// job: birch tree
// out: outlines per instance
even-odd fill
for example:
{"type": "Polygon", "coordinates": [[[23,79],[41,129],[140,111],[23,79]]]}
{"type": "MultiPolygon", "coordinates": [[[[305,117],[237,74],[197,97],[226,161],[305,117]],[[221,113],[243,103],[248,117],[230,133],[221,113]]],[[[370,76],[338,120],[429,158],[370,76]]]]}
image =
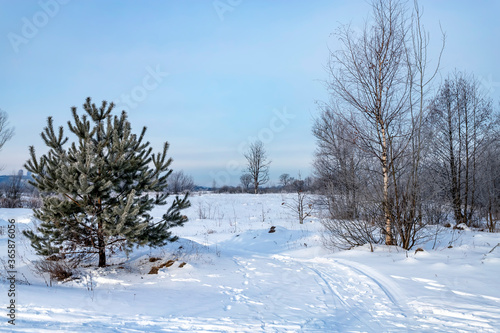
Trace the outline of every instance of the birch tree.
{"type": "MultiPolygon", "coordinates": [[[[329,144],[336,156],[335,161],[339,161],[341,156],[353,158],[356,153],[365,161],[358,165],[363,166],[366,179],[363,189],[370,192],[372,202],[378,203],[380,218],[373,217],[381,223],[387,245],[397,244],[407,248],[413,246],[421,219],[420,207],[421,201],[419,176],[423,142],[421,132],[426,112],[425,97],[439,66],[439,58],[434,70],[428,70],[427,52],[429,37],[421,23],[421,11],[416,1],[411,16],[403,3],[395,0],[373,0],[372,5],[372,18],[360,33],[356,33],[348,26],[343,26],[335,33],[341,44],[341,49],[330,53],[327,88],[330,95],[330,102],[322,105],[322,116],[317,120],[313,131],[319,142],[329,144]],[[351,144],[350,153],[338,149],[340,142],[351,144]],[[337,138],[328,138],[328,132],[336,134],[337,138]],[[375,162],[376,168],[370,167],[375,162]]],[[[316,167],[328,168],[325,159],[317,159],[316,167]]],[[[344,170],[353,172],[354,168],[345,166],[344,170]]],[[[350,175],[349,179],[364,178],[354,175],[350,175]]]]}
{"type": "Polygon", "coordinates": [[[349,135],[357,146],[377,160],[380,168],[380,179],[382,192],[381,205],[383,213],[385,236],[385,244],[393,245],[393,223],[390,204],[390,172],[395,162],[401,155],[401,147],[396,144],[406,139],[409,134],[402,125],[408,112],[409,86],[408,68],[406,51],[408,42],[408,24],[405,15],[405,9],[399,2],[392,0],[385,1],[379,0],[373,2],[372,25],[367,25],[358,37],[348,26],[341,27],[336,34],[342,45],[342,49],[331,53],[328,69],[330,74],[328,89],[335,104],[330,104],[331,110],[340,119],[348,125],[349,135]]]}

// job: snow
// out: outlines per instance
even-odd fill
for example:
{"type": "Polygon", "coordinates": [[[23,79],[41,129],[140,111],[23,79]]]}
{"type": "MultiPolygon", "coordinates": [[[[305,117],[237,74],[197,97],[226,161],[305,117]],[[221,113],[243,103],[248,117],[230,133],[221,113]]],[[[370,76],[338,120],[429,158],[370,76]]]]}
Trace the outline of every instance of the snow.
{"type": "MultiPolygon", "coordinates": [[[[477,231],[472,229],[458,230],[443,228],[436,239],[420,245],[425,251],[406,251],[400,248],[378,245],[372,253],[369,246],[333,253],[323,248],[322,229],[318,216],[309,217],[302,226],[290,210],[282,206],[283,199],[291,200],[293,195],[270,194],[262,195],[240,194],[195,194],[190,198],[192,205],[186,213],[190,219],[184,227],[173,229],[180,240],[160,249],[141,248],[126,256],[120,253],[109,260],[111,266],[104,268],[82,268],[77,273],[78,279],[47,286],[48,280],[34,273],[30,262],[37,259],[20,230],[33,227],[32,211],[19,209],[0,209],[0,226],[6,226],[9,218],[17,221],[17,314],[15,327],[7,323],[5,306],[0,331],[13,332],[424,332],[500,332],[500,289],[498,283],[500,266],[500,235],[477,231]],[[158,274],[147,274],[153,266],[157,266],[169,260],[176,260],[172,266],[160,268],[158,274]],[[276,227],[274,233],[268,233],[272,225],[276,227]],[[161,259],[150,263],[150,257],[161,259]]],[[[7,291],[9,284],[2,271],[1,298],[4,305],[8,302],[7,291]]],[[[7,235],[0,235],[0,256],[5,261],[7,253],[7,235]]],[[[158,207],[153,213],[159,217],[164,213],[158,207]]]]}

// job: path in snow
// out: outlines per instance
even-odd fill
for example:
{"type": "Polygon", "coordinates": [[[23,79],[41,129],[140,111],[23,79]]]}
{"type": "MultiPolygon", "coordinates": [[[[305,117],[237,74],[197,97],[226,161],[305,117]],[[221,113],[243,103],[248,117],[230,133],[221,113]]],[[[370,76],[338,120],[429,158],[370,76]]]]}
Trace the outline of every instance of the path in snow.
{"type": "MultiPolygon", "coordinates": [[[[124,290],[113,290],[113,296],[106,296],[105,290],[97,290],[94,297],[105,305],[100,308],[89,309],[48,306],[20,306],[18,322],[23,332],[47,332],[60,331],[83,332],[93,331],[106,332],[250,332],[343,332],[347,331],[378,332],[435,332],[468,331],[495,332],[500,326],[500,300],[491,297],[464,293],[430,280],[397,276],[385,277],[372,268],[347,260],[318,258],[312,259],[296,259],[282,255],[271,255],[239,252],[225,267],[226,273],[221,272],[204,277],[196,275],[189,279],[168,276],[162,281],[168,285],[177,283],[194,293],[200,293],[200,278],[206,285],[204,297],[213,302],[201,311],[193,307],[203,299],[182,300],[166,289],[164,284],[157,289],[164,294],[164,300],[136,312],[125,307],[121,311],[126,294],[131,292],[124,290]],[[409,299],[400,289],[399,282],[404,281],[406,287],[411,282],[426,289],[440,291],[441,298],[426,296],[409,299]],[[148,314],[154,305],[156,313],[161,305],[165,304],[165,315],[148,314]],[[179,308],[177,314],[172,308],[177,300],[179,308]],[[185,308],[186,304],[192,304],[193,309],[185,308]],[[109,314],[102,309],[110,309],[109,314]],[[485,300],[489,302],[485,307],[485,300]]],[[[89,303],[88,295],[80,295],[82,302],[89,303]]],[[[182,294],[189,298],[189,291],[184,290],[182,294]]]]}
{"type": "MultiPolygon", "coordinates": [[[[305,260],[301,261],[278,255],[267,257],[255,255],[249,258],[238,257],[233,260],[242,268],[238,271],[250,281],[254,281],[253,290],[240,290],[234,294],[235,300],[246,304],[251,312],[257,313],[261,312],[261,306],[265,304],[265,310],[286,322],[296,322],[300,326],[300,330],[325,331],[364,331],[377,332],[391,330],[406,331],[410,324],[407,319],[411,312],[408,308],[399,304],[399,299],[380,280],[376,280],[359,270],[340,261],[324,260],[305,260]],[[242,294],[254,294],[265,299],[241,297],[242,294]],[[304,322],[297,322],[297,316],[310,319],[304,322]]],[[[393,285],[389,288],[397,291],[397,286],[393,285]]],[[[262,321],[265,322],[266,316],[262,315],[262,321]]]]}

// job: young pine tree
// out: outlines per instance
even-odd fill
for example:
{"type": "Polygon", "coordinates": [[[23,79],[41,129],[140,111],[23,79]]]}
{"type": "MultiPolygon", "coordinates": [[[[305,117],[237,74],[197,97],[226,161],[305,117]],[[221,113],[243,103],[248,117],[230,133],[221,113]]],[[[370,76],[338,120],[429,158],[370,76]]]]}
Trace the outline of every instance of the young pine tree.
{"type": "Polygon", "coordinates": [[[48,117],[48,123],[41,135],[49,149],[48,153],[37,159],[34,147],[30,147],[31,157],[24,166],[33,174],[34,179],[31,183],[42,193],[43,205],[33,213],[41,222],[36,232],[30,231],[24,232],[39,255],[59,254],[68,257],[97,254],[99,259],[99,267],[105,267],[107,250],[113,252],[117,250],[131,251],[134,246],[162,246],[178,238],[169,233],[169,228],[183,225],[188,218],[180,214],[181,210],[190,206],[187,195],[182,199],[177,196],[160,221],[156,220],[149,213],[155,205],[165,205],[168,194],[164,194],[172,160],[166,156],[169,143],[165,143],[161,153],[153,154],[148,142],[143,142],[146,128],[138,135],[133,134],[125,111],[119,116],[111,114],[115,104],[104,101],[98,109],[88,97],[83,107],[86,113],[80,117],[75,106],[72,110],[73,121],[68,121],[69,130],[78,138],[67,147],[68,138],[64,136],[62,126],[56,134],[52,118],[48,117]]]}

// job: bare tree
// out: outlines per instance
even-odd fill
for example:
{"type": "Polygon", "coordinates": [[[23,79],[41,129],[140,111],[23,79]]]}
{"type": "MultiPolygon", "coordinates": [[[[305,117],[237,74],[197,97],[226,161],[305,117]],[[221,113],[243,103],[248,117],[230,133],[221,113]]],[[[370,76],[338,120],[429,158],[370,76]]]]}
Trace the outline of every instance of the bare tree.
{"type": "Polygon", "coordinates": [[[437,175],[436,179],[440,180],[444,191],[448,194],[453,210],[456,224],[465,223],[470,226],[474,222],[478,201],[479,190],[478,181],[480,167],[479,160],[487,153],[489,146],[497,140],[498,136],[493,130],[496,125],[491,101],[481,94],[479,82],[471,75],[457,72],[446,80],[440,89],[434,101],[430,120],[433,130],[433,144],[434,170],[437,175]]]}
{"type": "Polygon", "coordinates": [[[378,195],[373,196],[380,184],[372,184],[370,180],[375,173],[372,167],[372,159],[356,145],[347,128],[348,124],[337,117],[333,112],[325,111],[315,121],[313,128],[313,133],[317,140],[317,147],[314,165],[316,177],[318,177],[322,193],[325,194],[321,203],[328,213],[320,220],[325,228],[324,240],[327,247],[345,249],[366,244],[378,244],[381,240],[380,225],[375,222],[380,216],[379,212],[378,195]]]}
{"type": "Polygon", "coordinates": [[[259,140],[255,142],[250,144],[249,150],[244,155],[247,160],[247,172],[252,176],[252,182],[254,186],[254,193],[257,194],[259,186],[266,184],[269,180],[269,166],[271,162],[268,159],[263,143],[259,140]]]}
{"type": "Polygon", "coordinates": [[[168,183],[167,190],[175,194],[192,191],[194,187],[194,182],[192,177],[186,174],[182,171],[172,172],[168,179],[168,183]]]}
{"type": "Polygon", "coordinates": [[[319,179],[323,191],[327,196],[329,211],[334,218],[350,219],[354,219],[358,218],[360,190],[362,173],[365,171],[363,164],[365,157],[363,153],[354,143],[354,138],[349,137],[350,133],[346,128],[347,124],[337,117],[331,112],[327,110],[320,115],[315,121],[313,128],[313,133],[317,140],[318,145],[314,164],[316,175],[319,179]]]}
{"type": "Polygon", "coordinates": [[[288,199],[290,200],[283,199],[282,205],[292,211],[298,218],[300,224],[303,224],[305,219],[311,215],[313,208],[313,202],[308,197],[306,191],[306,184],[304,180],[303,181],[299,172],[299,177],[290,184],[293,189],[297,194],[296,198],[288,199]]]}
{"type": "Polygon", "coordinates": [[[329,105],[334,113],[348,125],[349,135],[357,146],[377,160],[380,168],[382,196],[381,200],[385,227],[385,241],[387,245],[393,245],[393,220],[391,214],[390,196],[391,168],[401,155],[410,134],[409,129],[403,126],[408,113],[409,84],[407,56],[406,52],[408,43],[408,26],[404,6],[394,0],[375,0],[373,4],[373,23],[371,27],[366,27],[360,36],[356,36],[349,27],[341,28],[337,34],[344,48],[337,52],[333,52],[329,63],[330,81],[328,87],[336,104],[329,105]]]}
{"type": "Polygon", "coordinates": [[[242,189],[246,192],[247,190],[248,192],[249,186],[252,182],[252,177],[250,174],[246,173],[240,177],[240,181],[242,185],[242,189]]]}
{"type": "Polygon", "coordinates": [[[286,190],[287,187],[293,183],[294,179],[294,178],[289,175],[288,173],[283,173],[285,174],[280,175],[279,179],[281,187],[286,190]]]}
{"type": "MultiPolygon", "coordinates": [[[[322,115],[316,122],[313,131],[319,142],[316,161],[316,172],[328,180],[329,186],[337,185],[336,194],[330,197],[338,201],[341,197],[350,208],[349,216],[357,216],[356,198],[361,187],[371,197],[364,197],[363,217],[381,224],[387,246],[397,244],[409,249],[414,244],[421,225],[421,193],[419,176],[423,142],[421,131],[426,108],[424,103],[427,90],[437,71],[427,72],[427,52],[428,36],[421,23],[421,12],[415,0],[412,16],[408,15],[404,3],[396,0],[372,0],[372,22],[358,35],[347,26],[340,28],[336,34],[344,48],[332,53],[328,66],[330,77],[327,87],[331,96],[330,103],[323,105],[322,115]]],[[[328,204],[330,209],[336,207],[333,201],[328,204]]]]}
{"type": "Polygon", "coordinates": [[[4,111],[0,109],[0,150],[2,149],[5,143],[13,137],[14,133],[14,129],[13,127],[9,127],[8,118],[8,114],[4,111]]]}
{"type": "MultiPolygon", "coordinates": [[[[500,219],[500,145],[497,138],[489,146],[478,162],[480,169],[478,177],[478,181],[480,185],[478,197],[478,204],[481,216],[485,220],[488,231],[495,232],[497,228],[497,224],[500,219]]],[[[499,136],[497,132],[495,136],[499,136]]]]}
{"type": "MultiPolygon", "coordinates": [[[[398,238],[397,243],[406,249],[411,248],[420,238],[425,237],[423,230],[425,225],[430,219],[423,220],[424,199],[422,185],[422,179],[423,157],[429,152],[424,149],[429,146],[429,138],[422,135],[429,110],[426,100],[432,83],[438,72],[445,45],[446,36],[442,32],[442,45],[434,68],[429,68],[428,49],[430,38],[422,23],[422,11],[416,0],[413,4],[413,11],[411,17],[409,33],[410,37],[406,52],[407,56],[409,84],[407,123],[403,123],[409,130],[409,135],[400,159],[391,165],[391,172],[393,187],[393,193],[392,213],[398,238]]],[[[433,193],[427,193],[426,198],[428,203],[427,208],[432,207],[433,193]]],[[[438,218],[439,214],[434,217],[438,218]]]]}

